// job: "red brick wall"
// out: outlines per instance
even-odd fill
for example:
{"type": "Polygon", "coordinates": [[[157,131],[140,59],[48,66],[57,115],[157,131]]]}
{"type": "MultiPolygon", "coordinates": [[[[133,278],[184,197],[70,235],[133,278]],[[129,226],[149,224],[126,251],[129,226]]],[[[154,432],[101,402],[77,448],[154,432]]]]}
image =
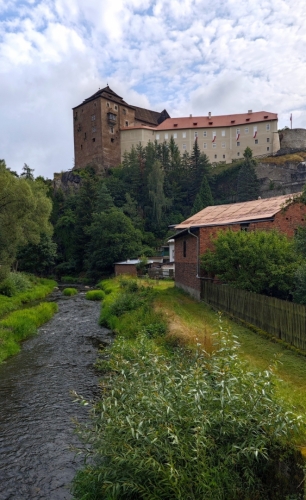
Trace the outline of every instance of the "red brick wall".
{"type": "Polygon", "coordinates": [[[119,264],[115,264],[115,276],[116,276],[124,274],[135,276],[137,275],[136,265],[134,264],[124,264],[126,265],[119,264]]]}
{"type": "MultiPolygon", "coordinates": [[[[185,290],[197,298],[200,298],[200,279],[196,278],[197,272],[197,239],[187,233],[175,239],[175,282],[177,286],[185,290]],[[184,242],[186,240],[186,257],[183,256],[184,242]]],[[[294,236],[295,229],[300,226],[306,223],[306,205],[298,203],[293,203],[285,209],[276,214],[273,221],[253,223],[248,227],[248,231],[263,230],[269,231],[274,229],[286,234],[289,238],[294,236]]],[[[199,228],[197,234],[199,237],[199,255],[202,255],[208,249],[213,249],[212,239],[216,237],[218,232],[223,230],[241,231],[240,224],[225,226],[214,226],[199,228]]]]}

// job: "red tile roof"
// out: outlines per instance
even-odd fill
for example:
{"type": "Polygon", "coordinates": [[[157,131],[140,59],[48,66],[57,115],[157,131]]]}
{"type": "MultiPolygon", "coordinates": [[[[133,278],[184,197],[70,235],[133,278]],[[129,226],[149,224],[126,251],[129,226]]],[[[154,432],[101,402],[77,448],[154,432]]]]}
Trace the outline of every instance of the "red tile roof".
{"type": "Polygon", "coordinates": [[[240,203],[212,206],[207,207],[183,222],[175,226],[175,229],[185,229],[193,227],[228,225],[238,223],[272,218],[277,213],[285,206],[287,200],[299,195],[301,193],[297,193],[294,195],[287,195],[264,199],[261,199],[240,203]]]}
{"type": "Polygon", "coordinates": [[[260,112],[255,112],[240,114],[213,116],[184,117],[180,118],[169,118],[162,122],[157,128],[157,130],[170,130],[174,129],[205,128],[209,127],[213,129],[218,127],[241,126],[253,123],[263,122],[278,119],[278,114],[264,111],[258,111],[260,112]]]}

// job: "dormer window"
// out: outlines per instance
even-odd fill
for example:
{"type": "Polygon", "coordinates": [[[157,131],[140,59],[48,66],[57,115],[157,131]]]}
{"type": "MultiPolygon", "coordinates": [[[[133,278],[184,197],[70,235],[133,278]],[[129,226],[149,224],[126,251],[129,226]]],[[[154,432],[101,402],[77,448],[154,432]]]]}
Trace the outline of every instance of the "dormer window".
{"type": "Polygon", "coordinates": [[[194,122],[193,125],[196,126],[197,126],[197,122],[194,122]]]}
{"type": "Polygon", "coordinates": [[[264,119],[267,119],[268,117],[268,115],[266,115],[265,114],[264,119]]]}
{"type": "Polygon", "coordinates": [[[109,122],[113,124],[115,124],[117,120],[117,115],[110,112],[108,114],[107,112],[108,120],[109,122]]]}
{"type": "Polygon", "coordinates": [[[250,118],[246,118],[246,121],[250,121],[250,118]]]}
{"type": "Polygon", "coordinates": [[[231,120],[231,123],[235,123],[235,120],[231,120]]]}
{"type": "Polygon", "coordinates": [[[174,127],[177,127],[177,124],[174,124],[174,127]]]}
{"type": "Polygon", "coordinates": [[[214,122],[209,122],[209,125],[212,125],[213,123],[214,122]]]}

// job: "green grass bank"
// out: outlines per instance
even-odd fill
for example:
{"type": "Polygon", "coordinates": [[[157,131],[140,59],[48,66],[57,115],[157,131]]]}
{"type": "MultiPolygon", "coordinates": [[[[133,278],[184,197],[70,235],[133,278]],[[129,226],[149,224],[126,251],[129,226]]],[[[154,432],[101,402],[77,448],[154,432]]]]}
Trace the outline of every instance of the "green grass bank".
{"type": "Polygon", "coordinates": [[[41,303],[32,307],[26,308],[24,305],[34,303],[44,298],[53,291],[57,283],[52,280],[31,277],[31,288],[23,292],[18,292],[11,297],[0,295],[0,363],[9,357],[18,353],[21,347],[19,343],[37,332],[37,328],[46,322],[49,321],[58,309],[57,304],[53,303],[41,303]]]}
{"type": "MultiPolygon", "coordinates": [[[[104,282],[101,287],[105,293],[100,319],[100,323],[113,329],[117,334],[114,344],[101,353],[96,365],[103,376],[101,383],[101,399],[91,406],[92,426],[78,428],[79,435],[85,444],[84,453],[90,450],[91,460],[75,477],[73,489],[74,498],[80,500],[180,500],[204,498],[210,500],[295,500],[303,498],[303,457],[295,445],[305,433],[305,424],[302,418],[294,412],[287,401],[279,397],[278,386],[273,363],[262,361],[264,369],[256,367],[240,347],[233,330],[239,326],[223,320],[202,304],[198,304],[168,283],[154,284],[121,278],[104,282]]],[[[79,396],[80,403],[87,403],[79,396]]]]}

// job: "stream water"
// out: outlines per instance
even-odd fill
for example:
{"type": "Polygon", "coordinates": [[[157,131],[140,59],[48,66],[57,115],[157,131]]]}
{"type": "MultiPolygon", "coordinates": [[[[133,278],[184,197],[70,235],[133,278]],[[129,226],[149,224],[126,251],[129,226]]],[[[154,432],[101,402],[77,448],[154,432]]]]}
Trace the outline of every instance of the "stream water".
{"type": "Polygon", "coordinates": [[[79,443],[74,431],[73,417],[82,422],[88,418],[88,409],[73,401],[72,390],[91,400],[97,391],[98,379],[93,367],[97,354],[97,346],[111,343],[110,332],[98,326],[100,303],[85,300],[85,294],[81,293],[73,297],[65,298],[58,292],[53,295],[53,299],[58,301],[59,311],[52,320],[40,328],[38,335],[24,342],[21,353],[0,365],[0,500],[71,500],[70,485],[77,469],[82,465],[82,458],[70,449],[79,443]]]}

